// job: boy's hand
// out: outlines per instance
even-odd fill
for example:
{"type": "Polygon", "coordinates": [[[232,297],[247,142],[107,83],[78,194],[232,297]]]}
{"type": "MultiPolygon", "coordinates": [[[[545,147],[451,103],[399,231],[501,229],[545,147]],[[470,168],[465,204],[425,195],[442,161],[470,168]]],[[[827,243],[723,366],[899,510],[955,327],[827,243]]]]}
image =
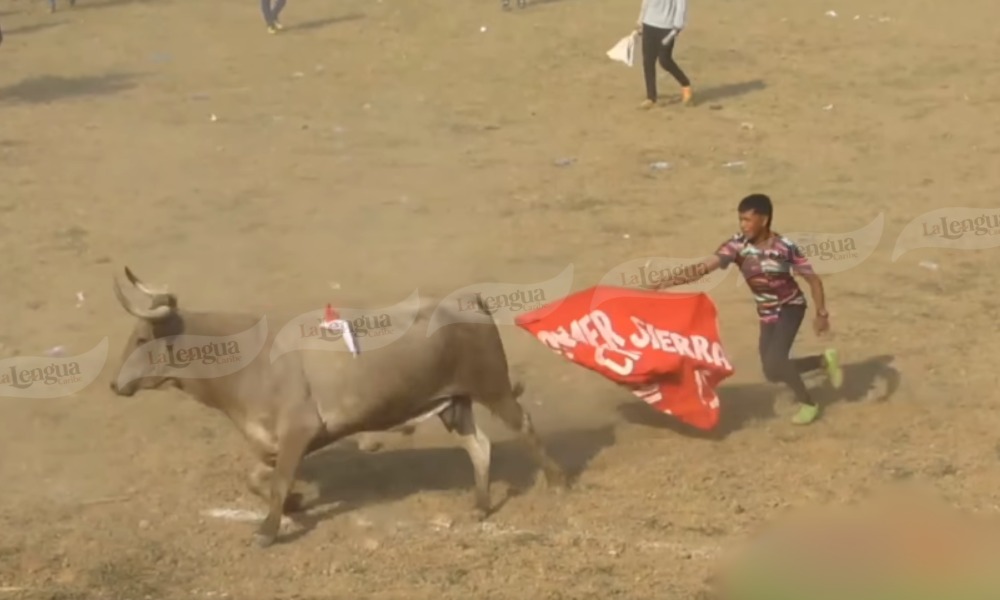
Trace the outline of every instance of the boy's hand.
{"type": "Polygon", "coordinates": [[[826,333],[830,330],[829,319],[829,315],[824,311],[818,312],[814,320],[814,329],[817,335],[822,335],[826,333]]]}

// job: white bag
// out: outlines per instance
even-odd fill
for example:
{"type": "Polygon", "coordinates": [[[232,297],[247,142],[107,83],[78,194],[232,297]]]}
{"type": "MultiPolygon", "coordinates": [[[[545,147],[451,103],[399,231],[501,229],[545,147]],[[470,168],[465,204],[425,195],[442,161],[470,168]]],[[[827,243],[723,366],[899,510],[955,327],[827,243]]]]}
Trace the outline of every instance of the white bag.
{"type": "Polygon", "coordinates": [[[632,33],[618,41],[611,49],[606,52],[607,56],[613,60],[621,62],[630,67],[633,67],[634,50],[637,33],[633,31],[632,33]]]}

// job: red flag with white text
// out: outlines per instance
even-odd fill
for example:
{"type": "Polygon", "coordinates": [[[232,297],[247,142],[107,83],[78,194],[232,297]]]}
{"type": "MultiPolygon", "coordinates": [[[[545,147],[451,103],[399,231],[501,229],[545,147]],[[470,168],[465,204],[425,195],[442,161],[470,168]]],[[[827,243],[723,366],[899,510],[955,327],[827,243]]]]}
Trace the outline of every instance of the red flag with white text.
{"type": "Polygon", "coordinates": [[[702,293],[674,294],[608,286],[594,286],[519,316],[515,322],[557,353],[624,386],[656,409],[702,430],[711,430],[718,424],[720,408],[716,388],[735,372],[725,353],[719,334],[716,308],[710,297],[702,293]]]}

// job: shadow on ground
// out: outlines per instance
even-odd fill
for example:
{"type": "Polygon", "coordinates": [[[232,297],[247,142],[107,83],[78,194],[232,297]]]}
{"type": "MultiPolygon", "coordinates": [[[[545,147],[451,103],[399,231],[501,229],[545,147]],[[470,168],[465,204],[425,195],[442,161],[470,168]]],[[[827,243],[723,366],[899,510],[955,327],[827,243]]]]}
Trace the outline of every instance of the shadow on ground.
{"type": "Polygon", "coordinates": [[[33,33],[61,26],[66,23],[59,21],[48,21],[29,25],[27,25],[10,29],[4,29],[3,32],[4,36],[13,35],[20,35],[33,33]]]}
{"type": "Polygon", "coordinates": [[[695,88],[695,100],[698,104],[702,104],[716,102],[748,94],[755,91],[765,90],[766,86],[765,81],[758,79],[743,82],[728,84],[700,89],[695,88]]]}
{"type": "MultiPolygon", "coordinates": [[[[705,439],[721,440],[755,421],[774,419],[778,416],[775,411],[775,400],[781,389],[779,384],[758,384],[723,386],[718,390],[721,408],[720,422],[715,431],[706,432],[684,425],[668,415],[662,414],[643,403],[629,402],[618,407],[618,413],[629,423],[651,427],[668,429],[683,435],[705,439]]],[[[844,384],[840,390],[833,390],[824,382],[821,387],[809,387],[824,407],[842,401],[853,402],[865,399],[886,400],[895,393],[901,383],[901,375],[891,364],[894,358],[890,355],[881,355],[856,363],[843,365],[844,384]]]]}
{"type": "MultiPolygon", "coordinates": [[[[473,468],[468,454],[460,447],[411,448],[368,453],[357,449],[355,444],[349,443],[326,450],[308,458],[303,464],[300,477],[317,485],[319,489],[318,499],[306,499],[309,512],[296,515],[296,519],[304,528],[288,538],[304,536],[320,522],[363,506],[401,500],[411,495],[428,491],[457,491],[467,493],[469,508],[473,506],[473,468]]],[[[609,447],[615,443],[614,425],[606,425],[598,428],[546,433],[543,441],[552,458],[561,465],[572,483],[602,449],[609,447]]],[[[534,486],[541,473],[523,442],[517,437],[492,444],[491,482],[509,484],[508,497],[497,500],[497,494],[493,493],[493,512],[499,511],[508,500],[526,492],[534,486]]]]}
{"type": "MultiPolygon", "coordinates": [[[[77,0],[75,6],[71,7],[65,1],[65,10],[69,11],[101,9],[133,4],[150,4],[155,2],[158,5],[168,4],[169,0],[105,0],[101,1],[81,0],[77,0]]],[[[63,2],[60,0],[57,13],[63,10],[63,2]]]]}
{"type": "Polygon", "coordinates": [[[348,15],[337,17],[332,17],[302,22],[284,26],[284,32],[301,31],[307,31],[321,29],[328,26],[340,23],[364,19],[366,15],[359,13],[353,13],[348,15]]]}
{"type": "Polygon", "coordinates": [[[79,97],[114,94],[134,87],[134,80],[139,76],[135,74],[121,73],[104,74],[106,75],[76,77],[42,76],[26,79],[20,82],[0,89],[0,102],[15,103],[43,103],[79,97]]]}

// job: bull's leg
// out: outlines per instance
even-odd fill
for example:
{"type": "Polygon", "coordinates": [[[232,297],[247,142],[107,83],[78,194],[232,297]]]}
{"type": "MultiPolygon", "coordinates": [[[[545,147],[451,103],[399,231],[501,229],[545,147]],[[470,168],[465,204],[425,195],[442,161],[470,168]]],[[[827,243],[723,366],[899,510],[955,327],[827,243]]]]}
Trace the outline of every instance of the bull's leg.
{"type": "Polygon", "coordinates": [[[254,466],[249,473],[247,477],[247,487],[251,492],[265,500],[269,499],[268,498],[271,475],[273,471],[273,467],[262,463],[254,466]]]}
{"type": "MultiPolygon", "coordinates": [[[[270,499],[270,482],[274,468],[273,464],[259,463],[253,467],[247,477],[247,486],[250,491],[265,501],[270,499]]],[[[287,497],[284,506],[284,514],[291,514],[299,512],[303,509],[305,499],[313,490],[312,486],[306,481],[297,478],[293,483],[292,490],[287,497]]]]}
{"type": "Polygon", "coordinates": [[[490,478],[491,442],[475,423],[471,399],[467,398],[458,398],[438,416],[448,430],[458,436],[469,456],[473,465],[475,481],[475,506],[481,517],[485,517],[490,512],[490,478]]]}
{"type": "Polygon", "coordinates": [[[277,537],[285,504],[303,458],[310,446],[321,433],[322,423],[316,413],[289,415],[293,421],[283,428],[279,440],[274,471],[271,473],[269,507],[268,513],[255,535],[256,543],[262,547],[270,546],[277,537]]]}
{"type": "Polygon", "coordinates": [[[562,488],[566,486],[566,477],[563,470],[548,454],[534,428],[532,420],[529,414],[519,403],[515,396],[512,392],[505,400],[490,407],[495,414],[511,429],[518,432],[529,448],[535,460],[544,473],[548,486],[556,488],[562,488]]]}

